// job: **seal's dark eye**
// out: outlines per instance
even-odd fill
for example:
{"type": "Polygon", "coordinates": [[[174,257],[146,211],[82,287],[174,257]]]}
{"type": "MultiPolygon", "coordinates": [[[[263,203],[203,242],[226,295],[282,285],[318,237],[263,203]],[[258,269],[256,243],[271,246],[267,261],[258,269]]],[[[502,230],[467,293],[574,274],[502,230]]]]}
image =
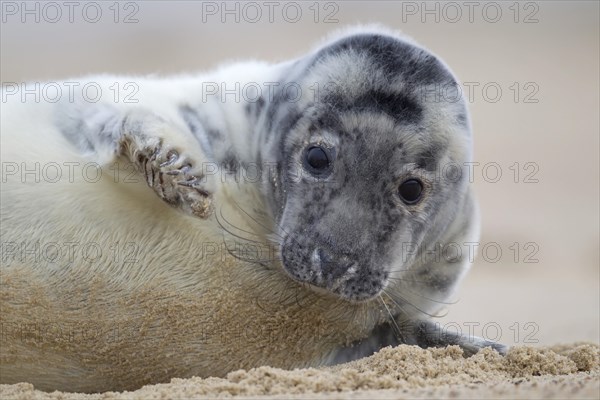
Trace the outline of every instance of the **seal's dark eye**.
{"type": "Polygon", "coordinates": [[[309,168],[311,170],[316,173],[321,173],[325,171],[329,168],[331,162],[331,158],[329,152],[326,148],[319,146],[312,146],[307,149],[305,156],[305,163],[309,168]]]}
{"type": "Polygon", "coordinates": [[[410,204],[415,204],[420,200],[422,192],[423,187],[420,181],[416,179],[408,179],[400,185],[398,191],[400,196],[405,203],[410,204]]]}

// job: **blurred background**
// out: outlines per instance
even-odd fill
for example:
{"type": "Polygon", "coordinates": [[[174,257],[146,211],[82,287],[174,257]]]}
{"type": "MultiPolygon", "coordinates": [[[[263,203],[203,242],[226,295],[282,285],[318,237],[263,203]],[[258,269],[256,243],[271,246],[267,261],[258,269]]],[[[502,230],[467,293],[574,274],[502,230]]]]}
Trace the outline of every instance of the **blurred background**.
{"type": "Polygon", "coordinates": [[[475,142],[475,162],[473,180],[482,212],[482,234],[476,262],[440,324],[452,330],[462,329],[510,344],[549,344],[584,340],[599,341],[600,292],[599,257],[599,3],[595,1],[490,2],[396,2],[392,1],[312,2],[234,2],[150,1],[45,3],[3,1],[2,8],[0,73],[2,82],[51,81],[98,73],[127,74],[169,74],[209,70],[226,61],[251,58],[278,61],[304,54],[326,33],[352,24],[377,22],[404,32],[445,60],[458,76],[470,104],[475,142]]]}

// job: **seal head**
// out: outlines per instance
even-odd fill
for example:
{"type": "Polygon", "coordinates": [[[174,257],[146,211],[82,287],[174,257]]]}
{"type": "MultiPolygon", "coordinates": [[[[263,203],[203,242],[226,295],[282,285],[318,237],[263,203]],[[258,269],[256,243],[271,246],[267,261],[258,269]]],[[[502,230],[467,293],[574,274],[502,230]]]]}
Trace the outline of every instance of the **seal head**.
{"type": "Polygon", "coordinates": [[[276,163],[279,173],[265,187],[278,225],[282,267],[294,280],[354,302],[373,299],[417,264],[412,250],[426,247],[446,236],[448,228],[455,219],[469,217],[461,213],[468,190],[466,175],[461,171],[471,152],[470,127],[463,98],[446,94],[458,90],[457,81],[443,62],[422,48],[399,37],[380,33],[361,33],[338,39],[309,56],[290,65],[283,83],[267,107],[265,143],[262,158],[276,163]]]}

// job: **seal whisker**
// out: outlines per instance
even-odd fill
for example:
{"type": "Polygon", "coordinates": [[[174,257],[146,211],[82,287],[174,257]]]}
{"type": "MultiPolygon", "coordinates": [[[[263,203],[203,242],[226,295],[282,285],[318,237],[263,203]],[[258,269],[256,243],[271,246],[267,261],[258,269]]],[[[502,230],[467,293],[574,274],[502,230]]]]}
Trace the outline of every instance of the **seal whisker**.
{"type": "MultiPolygon", "coordinates": [[[[242,229],[235,226],[228,221],[224,216],[221,207],[219,213],[215,213],[216,220],[220,227],[231,236],[238,238],[247,242],[255,243],[259,245],[269,247],[269,241],[260,241],[244,237],[235,233],[226,227],[221,221],[218,216],[220,215],[223,221],[225,221],[227,224],[247,233],[252,234],[251,232],[242,229]]],[[[232,250],[228,245],[224,234],[222,237],[224,245],[227,250],[229,254],[240,260],[248,262],[255,263],[264,267],[270,269],[269,264],[273,263],[273,259],[255,259],[243,257],[235,254],[235,250],[232,250]]],[[[234,240],[233,242],[242,246],[244,245],[234,240]]]]}
{"type": "Polygon", "coordinates": [[[392,295],[395,295],[399,297],[403,302],[412,307],[418,311],[430,317],[435,318],[440,318],[440,316],[429,313],[428,312],[423,310],[415,305],[409,301],[404,297],[398,293],[391,293],[391,295],[388,291],[384,290],[382,292],[386,293],[390,298],[397,306],[401,308],[400,304],[397,301],[392,295]]]}
{"type": "Polygon", "coordinates": [[[271,260],[258,259],[246,258],[238,255],[232,250],[227,245],[225,241],[224,240],[225,248],[229,254],[239,260],[243,261],[260,265],[268,269],[271,269],[268,263],[271,260]]]}
{"type": "MultiPolygon", "coordinates": [[[[234,200],[232,200],[235,205],[250,218],[260,226],[271,233],[277,236],[283,240],[284,238],[278,233],[273,230],[266,227],[253,217],[239,205],[239,203],[234,200]]],[[[300,243],[281,226],[281,224],[276,221],[274,217],[265,213],[264,215],[269,218],[270,218],[273,224],[279,227],[279,228],[283,232],[292,240],[296,243],[296,245],[300,246],[300,243]]]]}
{"type": "Polygon", "coordinates": [[[257,232],[253,231],[249,231],[239,227],[230,222],[225,216],[223,212],[223,207],[222,205],[219,209],[219,214],[214,216],[216,216],[216,217],[220,216],[222,220],[228,224],[230,226],[245,233],[256,236],[260,236],[257,232]]]}
{"type": "MultiPolygon", "coordinates": [[[[406,287],[403,287],[403,292],[414,295],[432,302],[440,304],[448,305],[452,305],[457,304],[460,300],[450,301],[444,301],[432,298],[424,295],[420,293],[415,292],[411,290],[406,287]]],[[[413,283],[427,284],[428,282],[409,279],[395,278],[387,278],[394,281],[413,283]]]]}
{"type": "MultiPolygon", "coordinates": [[[[395,319],[389,308],[385,302],[380,294],[378,297],[378,299],[385,308],[388,313],[390,317],[390,322],[395,334],[398,339],[401,339],[402,337],[401,331],[395,320],[395,319]]],[[[393,300],[384,290],[383,294],[386,294],[393,302],[393,300]]]]}
{"type": "Polygon", "coordinates": [[[230,223],[225,217],[222,212],[222,208],[220,208],[219,213],[215,215],[217,222],[223,230],[233,236],[243,240],[255,243],[261,244],[265,244],[265,242],[247,238],[237,234],[233,232],[224,226],[218,216],[220,214],[221,219],[229,225],[241,231],[252,235],[259,236],[259,234],[248,231],[238,227],[230,223]]]}
{"type": "MultiPolygon", "coordinates": [[[[266,259],[257,259],[242,257],[235,253],[236,250],[232,250],[228,245],[224,235],[222,237],[224,246],[228,253],[237,259],[244,261],[258,264],[269,269],[273,269],[268,266],[274,260],[266,259]]],[[[237,245],[243,246],[243,244],[234,240],[233,242],[237,245]]],[[[261,242],[254,241],[243,238],[242,239],[260,244],[261,242]]],[[[234,236],[237,236],[229,231],[228,232],[234,236]]]]}
{"type": "Polygon", "coordinates": [[[251,239],[246,238],[235,233],[229,230],[225,227],[219,223],[222,229],[230,235],[237,238],[245,241],[259,244],[263,244],[263,242],[251,239]]]}
{"type": "MultiPolygon", "coordinates": [[[[272,229],[267,227],[261,223],[249,213],[240,206],[238,202],[232,199],[232,201],[240,211],[241,211],[253,221],[258,225],[263,228],[266,232],[274,234],[279,236],[279,234],[272,229]]],[[[276,224],[277,224],[274,220],[272,221],[276,224]]]]}
{"type": "MultiPolygon", "coordinates": [[[[240,206],[238,202],[233,199],[231,199],[234,204],[246,215],[253,221],[267,231],[268,234],[275,236],[277,240],[276,243],[278,245],[277,249],[281,249],[283,245],[284,237],[276,231],[265,226],[261,223],[249,213],[240,206]]],[[[302,247],[300,243],[295,239],[294,235],[290,235],[272,216],[265,213],[262,214],[266,217],[270,218],[273,224],[278,226],[287,236],[293,243],[299,247],[302,247]]]]}
{"type": "Polygon", "coordinates": [[[448,302],[431,298],[422,294],[414,292],[406,288],[403,288],[403,290],[410,294],[412,294],[435,303],[447,305],[453,305],[458,303],[458,300],[452,301],[448,301],[448,302]]]}
{"type": "Polygon", "coordinates": [[[356,320],[356,315],[359,311],[361,309],[365,306],[364,305],[360,305],[362,306],[358,308],[353,308],[352,311],[350,318],[348,320],[345,328],[344,331],[350,331],[350,324],[354,321],[356,320]]]}

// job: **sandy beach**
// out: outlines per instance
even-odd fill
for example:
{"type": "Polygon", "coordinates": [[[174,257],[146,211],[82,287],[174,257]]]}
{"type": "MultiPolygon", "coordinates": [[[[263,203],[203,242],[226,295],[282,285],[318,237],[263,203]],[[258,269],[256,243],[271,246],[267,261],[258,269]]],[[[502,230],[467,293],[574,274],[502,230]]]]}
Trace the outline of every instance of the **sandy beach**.
{"type": "Polygon", "coordinates": [[[268,367],[231,372],[224,378],[208,378],[174,379],[168,384],[149,385],[132,392],[94,394],[88,395],[59,392],[48,393],[36,391],[31,384],[0,385],[0,396],[4,399],[83,399],[87,400],[106,399],[205,399],[225,397],[244,398],[327,399],[491,398],[557,398],[597,399],[600,389],[600,349],[596,344],[579,344],[549,348],[514,347],[505,357],[488,348],[469,358],[464,358],[459,347],[452,346],[447,348],[424,350],[414,346],[403,346],[383,349],[371,357],[333,367],[316,369],[300,369],[289,371],[268,367]]]}

